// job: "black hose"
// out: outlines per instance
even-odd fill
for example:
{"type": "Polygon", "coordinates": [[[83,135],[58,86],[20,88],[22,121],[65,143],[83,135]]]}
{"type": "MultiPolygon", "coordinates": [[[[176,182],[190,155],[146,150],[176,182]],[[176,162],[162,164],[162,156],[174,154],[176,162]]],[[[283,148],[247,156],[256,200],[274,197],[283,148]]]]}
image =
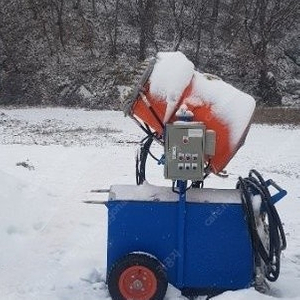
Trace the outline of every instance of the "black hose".
{"type": "Polygon", "coordinates": [[[239,178],[237,186],[242,192],[242,201],[243,207],[248,224],[252,245],[254,252],[255,262],[256,266],[261,266],[261,261],[263,261],[266,267],[266,271],[265,275],[268,280],[273,282],[278,279],[280,271],[280,252],[286,248],[286,240],[285,235],[281,221],[277,211],[271,200],[271,196],[267,185],[260,173],[255,170],[250,170],[248,178],[239,178]],[[262,201],[261,208],[260,217],[267,218],[268,222],[269,243],[266,248],[258,232],[253,205],[252,198],[255,195],[260,195],[262,201]]]}
{"type": "Polygon", "coordinates": [[[140,149],[140,153],[138,155],[137,153],[136,162],[136,181],[137,185],[141,185],[146,179],[146,174],[145,176],[146,168],[146,163],[147,159],[150,149],[152,143],[154,139],[152,135],[148,135],[145,139],[142,140],[142,144],[140,149]]]}

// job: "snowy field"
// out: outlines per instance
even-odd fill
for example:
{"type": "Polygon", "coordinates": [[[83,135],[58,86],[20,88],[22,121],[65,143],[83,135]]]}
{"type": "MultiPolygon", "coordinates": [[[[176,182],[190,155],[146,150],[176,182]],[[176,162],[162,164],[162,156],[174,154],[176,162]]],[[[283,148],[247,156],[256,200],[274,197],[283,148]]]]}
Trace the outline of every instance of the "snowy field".
{"type": "MultiPolygon", "coordinates": [[[[0,283],[0,300],[97,300],[110,299],[104,282],[106,259],[106,208],[100,205],[86,205],[81,200],[93,199],[105,200],[105,195],[90,195],[89,190],[97,188],[107,188],[112,184],[135,184],[134,156],[138,141],[142,136],[140,129],[128,118],[124,118],[122,112],[102,111],[88,111],[71,109],[53,108],[39,109],[0,109],[0,283]]],[[[247,300],[272,299],[300,299],[300,128],[253,125],[245,145],[227,167],[229,178],[223,179],[211,175],[206,182],[206,187],[233,188],[239,175],[246,176],[251,168],[257,168],[266,179],[271,178],[288,191],[288,195],[277,205],[287,234],[288,248],[283,254],[281,276],[277,282],[271,284],[270,295],[261,295],[252,289],[225,293],[213,299],[220,300],[242,299],[247,300]]],[[[152,161],[148,166],[148,181],[154,184],[169,184],[163,177],[163,170],[152,161]]],[[[170,300],[183,299],[178,291],[170,286],[166,298],[170,300]]],[[[161,146],[155,146],[155,152],[160,154],[161,146]]]]}

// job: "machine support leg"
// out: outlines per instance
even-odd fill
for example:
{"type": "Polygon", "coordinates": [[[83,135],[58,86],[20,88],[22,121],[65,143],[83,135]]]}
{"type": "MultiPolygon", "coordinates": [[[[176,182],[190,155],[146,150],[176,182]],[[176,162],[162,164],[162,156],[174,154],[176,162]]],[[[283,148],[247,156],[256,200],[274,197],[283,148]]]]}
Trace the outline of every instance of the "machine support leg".
{"type": "Polygon", "coordinates": [[[183,281],[184,275],[184,254],[185,248],[184,250],[185,240],[185,228],[186,200],[186,191],[187,183],[188,182],[179,180],[177,183],[177,187],[179,188],[179,193],[178,214],[178,253],[179,251],[178,259],[177,278],[177,282],[179,287],[183,287],[184,283],[183,281]]]}

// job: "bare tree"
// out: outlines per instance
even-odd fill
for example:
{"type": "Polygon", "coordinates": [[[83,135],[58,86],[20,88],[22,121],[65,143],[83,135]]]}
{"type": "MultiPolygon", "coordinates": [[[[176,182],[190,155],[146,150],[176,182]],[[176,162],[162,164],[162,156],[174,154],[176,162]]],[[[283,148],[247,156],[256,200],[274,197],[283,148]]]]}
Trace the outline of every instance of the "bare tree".
{"type": "Polygon", "coordinates": [[[268,57],[269,45],[275,41],[280,35],[283,29],[287,29],[294,25],[295,20],[299,18],[300,2],[297,0],[243,0],[244,8],[244,26],[252,52],[256,60],[260,78],[259,81],[260,93],[265,103],[271,105],[281,104],[281,97],[276,86],[276,82],[268,71],[268,57]]]}
{"type": "Polygon", "coordinates": [[[224,22],[222,26],[222,37],[226,46],[224,46],[228,49],[230,49],[239,36],[239,35],[242,31],[243,27],[243,22],[244,18],[243,13],[243,2],[239,0],[231,0],[226,7],[225,12],[225,13],[227,17],[224,22]]]}
{"type": "Polygon", "coordinates": [[[193,4],[194,9],[193,14],[193,25],[192,25],[194,33],[193,38],[195,46],[194,63],[199,66],[200,58],[200,51],[201,43],[202,33],[206,19],[205,17],[207,14],[207,9],[209,1],[210,0],[195,0],[193,4]]]}
{"type": "Polygon", "coordinates": [[[92,7],[93,15],[96,16],[97,14],[96,4],[96,0],[92,0],[92,7]]]}
{"type": "Polygon", "coordinates": [[[137,26],[138,32],[139,51],[138,58],[142,62],[146,57],[146,51],[150,43],[155,44],[155,40],[154,27],[156,18],[157,10],[157,0],[129,0],[126,2],[124,2],[124,6],[131,20],[130,22],[136,26],[137,26]]]}
{"type": "Polygon", "coordinates": [[[154,0],[137,0],[137,4],[140,24],[140,33],[139,60],[143,61],[146,57],[146,51],[148,43],[150,39],[153,35],[153,30],[156,8],[156,1],[154,0]]]}
{"type": "Polygon", "coordinates": [[[210,1],[212,6],[212,11],[210,21],[210,46],[212,53],[214,52],[215,42],[215,32],[218,21],[219,11],[220,4],[220,0],[212,0],[214,1],[210,1]]]}
{"type": "MultiPolygon", "coordinates": [[[[189,33],[193,31],[193,27],[195,24],[195,20],[198,16],[197,15],[199,5],[197,0],[188,1],[180,0],[167,0],[172,18],[173,22],[174,32],[175,33],[174,38],[174,43],[173,50],[176,51],[178,50],[184,39],[189,33]]],[[[199,3],[203,3],[200,0],[199,3]]]]}
{"type": "Polygon", "coordinates": [[[101,2],[103,9],[102,13],[103,19],[103,23],[102,23],[105,29],[105,31],[109,39],[109,55],[114,59],[116,59],[117,54],[118,50],[117,48],[118,38],[119,16],[120,10],[120,0],[101,0],[101,2]]]}
{"type": "Polygon", "coordinates": [[[65,9],[65,0],[50,0],[52,13],[52,16],[56,18],[56,22],[58,29],[58,34],[59,38],[63,51],[66,51],[65,36],[64,22],[63,20],[65,9]]]}

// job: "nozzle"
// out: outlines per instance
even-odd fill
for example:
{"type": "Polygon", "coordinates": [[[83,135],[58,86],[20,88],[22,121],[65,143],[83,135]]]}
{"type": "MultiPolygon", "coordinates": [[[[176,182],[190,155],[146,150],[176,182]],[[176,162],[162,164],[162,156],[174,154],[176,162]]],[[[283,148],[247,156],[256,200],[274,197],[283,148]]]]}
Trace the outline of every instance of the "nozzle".
{"type": "Polygon", "coordinates": [[[140,96],[140,92],[143,92],[143,88],[146,83],[148,80],[153,70],[154,66],[156,62],[156,58],[153,58],[149,60],[146,60],[141,64],[136,76],[134,78],[132,87],[124,98],[123,107],[123,109],[125,116],[130,115],[131,111],[131,108],[136,99],[140,96]]]}

